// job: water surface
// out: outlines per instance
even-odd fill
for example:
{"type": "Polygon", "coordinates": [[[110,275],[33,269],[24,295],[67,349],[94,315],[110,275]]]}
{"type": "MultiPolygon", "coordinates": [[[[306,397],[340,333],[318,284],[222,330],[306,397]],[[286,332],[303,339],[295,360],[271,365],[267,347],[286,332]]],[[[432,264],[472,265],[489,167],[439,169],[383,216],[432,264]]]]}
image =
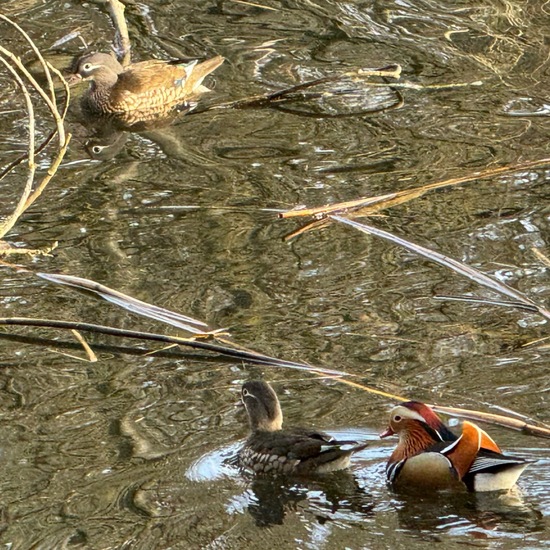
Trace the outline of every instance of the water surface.
{"type": "MultiPolygon", "coordinates": [[[[229,328],[235,341],[267,354],[350,372],[365,384],[411,398],[490,411],[512,409],[548,424],[548,342],[530,343],[547,336],[547,324],[540,316],[515,309],[433,299],[439,295],[497,297],[475,284],[398,247],[335,224],[287,242],[283,240],[300,222],[278,220],[275,212],[300,205],[315,206],[401,190],[484,169],[548,156],[548,123],[543,115],[548,83],[545,3],[397,2],[261,1],[264,7],[222,0],[137,3],[127,13],[135,59],[223,56],[228,60],[214,75],[214,92],[204,99],[204,106],[264,93],[326,75],[399,63],[403,69],[401,81],[419,85],[414,89],[380,89],[356,84],[343,94],[266,109],[212,111],[184,117],[174,126],[126,136],[114,158],[101,162],[89,159],[84,147],[88,137],[75,102],[68,126],[74,137],[66,160],[43,196],[8,236],[13,245],[37,248],[60,242],[52,256],[18,260],[25,268],[87,277],[138,298],[229,328]],[[401,94],[402,108],[367,114],[393,102],[401,94]],[[421,89],[448,83],[462,86],[421,89]]],[[[434,543],[446,548],[550,548],[550,458],[547,441],[492,427],[487,428],[508,452],[539,461],[525,472],[515,495],[398,495],[386,488],[383,469],[393,443],[377,439],[392,402],[300,371],[254,367],[190,352],[146,355],[136,343],[99,336],[88,337],[100,360],[90,364],[67,332],[9,328],[1,339],[0,370],[0,541],[8,548],[385,548],[415,550],[434,543]],[[275,382],[287,421],[372,440],[372,445],[355,457],[348,473],[283,484],[245,478],[226,463],[247,434],[245,419],[234,407],[241,382],[258,376],[275,382]],[[108,346],[126,344],[126,354],[108,346]]],[[[549,255],[546,169],[520,172],[433,192],[370,219],[370,223],[479,268],[545,304],[549,293],[548,269],[533,250],[549,255]]],[[[173,330],[26,274],[3,268],[0,284],[0,315],[69,319],[175,334],[173,330]]],[[[21,24],[43,50],[76,27],[94,48],[107,51],[112,35],[109,19],[99,4],[7,1],[2,9],[21,24]]],[[[13,82],[1,72],[0,158],[10,160],[25,149],[26,119],[13,82]]],[[[11,211],[24,185],[23,168],[1,182],[0,216],[11,211]]],[[[2,27],[2,45],[23,55],[27,49],[14,32],[2,27]]],[[[52,62],[64,63],[81,48],[78,41],[51,52],[52,62]]],[[[37,111],[39,136],[48,132],[44,109],[37,111]]]]}

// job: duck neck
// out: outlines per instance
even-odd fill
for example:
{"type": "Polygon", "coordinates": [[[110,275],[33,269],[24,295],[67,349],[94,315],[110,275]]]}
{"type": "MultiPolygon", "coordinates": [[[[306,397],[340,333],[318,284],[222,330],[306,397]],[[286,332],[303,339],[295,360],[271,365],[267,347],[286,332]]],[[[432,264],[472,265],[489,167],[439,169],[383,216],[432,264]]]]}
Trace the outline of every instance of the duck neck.
{"type": "Polygon", "coordinates": [[[391,462],[397,462],[401,460],[406,459],[425,451],[440,440],[434,434],[432,429],[420,422],[411,421],[409,425],[399,433],[399,442],[391,457],[391,462]]]}
{"type": "Polygon", "coordinates": [[[91,83],[89,95],[90,95],[91,103],[100,106],[107,106],[109,103],[109,99],[112,89],[118,81],[118,76],[114,71],[104,66],[101,70],[96,73],[91,83]]]}
{"type": "Polygon", "coordinates": [[[282,418],[271,419],[267,418],[262,418],[260,419],[255,419],[251,423],[251,429],[256,432],[271,432],[280,431],[282,428],[282,418]]]}
{"type": "Polygon", "coordinates": [[[110,89],[117,83],[119,76],[116,72],[109,67],[103,65],[94,75],[92,85],[98,88],[103,88],[110,89]]]}

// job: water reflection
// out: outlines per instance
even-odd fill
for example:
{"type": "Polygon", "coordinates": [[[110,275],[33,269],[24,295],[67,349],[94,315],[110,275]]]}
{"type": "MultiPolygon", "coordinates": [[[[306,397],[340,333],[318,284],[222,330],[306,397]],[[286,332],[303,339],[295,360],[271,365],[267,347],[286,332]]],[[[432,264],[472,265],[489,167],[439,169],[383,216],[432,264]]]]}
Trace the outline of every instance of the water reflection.
{"type": "Polygon", "coordinates": [[[216,449],[202,456],[192,464],[185,474],[188,479],[195,482],[201,482],[217,480],[225,477],[234,478],[239,477],[240,473],[237,462],[237,455],[238,451],[242,446],[244,442],[239,442],[234,444],[220,449],[216,449]]]}
{"type": "Polygon", "coordinates": [[[307,478],[276,476],[252,476],[241,473],[236,462],[236,455],[242,441],[204,455],[187,470],[186,477],[196,483],[231,480],[241,489],[230,497],[224,507],[229,515],[249,514],[257,527],[270,527],[294,522],[299,517],[310,523],[311,533],[326,543],[332,531],[331,524],[342,528],[358,522],[379,523],[382,516],[389,520],[388,511],[395,511],[398,529],[425,539],[441,540],[441,536],[491,538],[503,533],[512,538],[517,534],[538,533],[545,529],[544,515],[532,499],[526,499],[518,487],[507,493],[471,493],[458,491],[436,491],[426,494],[417,490],[392,490],[385,484],[384,465],[388,450],[374,444],[356,458],[351,469],[307,478]]]}
{"type": "MultiPolygon", "coordinates": [[[[349,371],[362,381],[413,398],[476,409],[494,404],[548,422],[548,366],[547,325],[519,312],[472,304],[435,302],[433,296],[474,294],[480,289],[393,246],[331,226],[284,244],[279,238],[293,228],[266,209],[321,205],[389,193],[485,168],[548,156],[547,91],[549,87],[545,3],[401,2],[266,1],[256,6],[226,0],[129,4],[127,12],[137,58],[196,56],[216,50],[228,60],[211,100],[229,101],[273,91],[318,75],[399,62],[404,79],[421,87],[403,90],[404,106],[365,117],[365,106],[392,104],[396,94],[350,85],[338,95],[304,99],[289,105],[296,113],[265,109],[220,111],[183,116],[175,125],[106,140],[108,164],[70,162],[82,156],[72,141],[68,159],[34,207],[9,234],[15,243],[36,248],[59,240],[53,256],[19,261],[27,267],[88,277],[132,295],[230,328],[239,343],[271,355],[349,371]],[[483,85],[444,90],[422,89],[423,84],[480,81],[483,85]],[[234,303],[237,292],[248,295],[245,307],[234,303]]],[[[210,452],[221,452],[244,435],[243,425],[227,410],[226,389],[249,376],[266,376],[293,387],[296,419],[319,426],[383,426],[388,401],[285,371],[270,371],[165,352],[144,359],[142,349],[126,341],[126,350],[107,347],[113,339],[89,338],[100,360],[92,365],[58,353],[63,350],[82,358],[81,350],[35,338],[69,338],[53,331],[9,328],[21,337],[1,338],[0,402],[2,450],[0,543],[14,548],[75,546],[157,548],[301,548],[305,547],[426,549],[426,539],[452,548],[470,544],[511,548],[546,548],[550,540],[550,457],[547,445],[504,430],[497,437],[510,452],[531,444],[522,454],[541,459],[522,476],[523,504],[515,507],[493,495],[427,499],[390,493],[384,481],[385,446],[355,462],[341,495],[325,481],[257,489],[228,465],[220,477],[186,477],[193,463],[210,452]],[[249,507],[266,523],[284,517],[283,524],[259,529],[249,507]],[[270,509],[262,495],[279,490],[277,505],[270,509]],[[245,500],[241,514],[227,511],[239,496],[245,500]],[[191,401],[198,407],[192,419],[180,414],[191,401]],[[149,408],[140,410],[144,396],[156,393],[149,408]]],[[[539,302],[549,295],[547,271],[533,249],[548,256],[548,173],[543,169],[486,180],[427,195],[383,213],[371,222],[490,272],[496,271],[539,302]]],[[[159,327],[83,299],[16,272],[2,270],[1,316],[60,317],[157,331],[159,327]]],[[[110,21],[98,2],[7,0],[4,12],[14,13],[43,50],[75,26],[103,49],[113,39],[110,21]]],[[[1,71],[0,156],[8,160],[22,153],[26,125],[13,81],[1,71]]],[[[2,181],[2,217],[17,203],[23,183],[18,172],[2,181]]],[[[3,25],[3,40],[19,54],[29,50],[3,25]]],[[[36,110],[38,138],[43,138],[42,113],[36,110]]]]}
{"type": "MultiPolygon", "coordinates": [[[[186,477],[196,483],[210,482],[215,480],[232,479],[244,486],[244,491],[232,496],[226,506],[227,514],[246,513],[251,515],[258,526],[282,525],[289,514],[312,516],[320,523],[337,520],[348,521],[365,519],[373,514],[374,502],[369,487],[367,471],[363,466],[360,476],[349,469],[323,475],[319,474],[310,476],[282,476],[276,475],[254,476],[245,472],[239,467],[237,454],[244,442],[243,441],[209,452],[193,463],[186,473],[186,477]]],[[[352,460],[364,463],[366,456],[371,460],[380,450],[374,445],[363,452],[355,454],[352,460]]],[[[334,437],[358,437],[357,431],[340,432],[334,437]]]]}
{"type": "Polygon", "coordinates": [[[348,471],[340,471],[333,474],[322,476],[315,476],[301,480],[280,477],[262,476],[252,479],[244,492],[234,497],[228,505],[227,510],[229,514],[246,511],[252,516],[256,525],[262,527],[283,524],[288,514],[297,514],[312,518],[321,524],[331,521],[341,520],[350,521],[363,519],[374,514],[374,503],[372,498],[364,489],[360,487],[352,473],[348,471]]]}
{"type": "Polygon", "coordinates": [[[394,500],[400,527],[414,533],[424,533],[460,535],[467,534],[476,538],[490,538],[499,533],[536,533],[544,529],[543,515],[537,506],[525,502],[518,489],[506,494],[498,493],[437,492],[427,495],[417,492],[399,491],[394,500]]]}
{"type": "Polygon", "coordinates": [[[126,113],[104,116],[93,115],[84,111],[80,121],[84,126],[88,137],[85,143],[85,149],[91,159],[104,161],[113,159],[123,150],[131,133],[152,137],[156,135],[161,136],[163,130],[176,122],[188,109],[181,113],[176,109],[168,115],[162,114],[142,120],[129,119],[126,113]]]}
{"type": "Polygon", "coordinates": [[[125,146],[128,139],[128,133],[123,131],[115,131],[106,134],[103,132],[100,134],[95,133],[85,142],[85,148],[91,159],[105,161],[113,158],[119,154],[125,146]]]}

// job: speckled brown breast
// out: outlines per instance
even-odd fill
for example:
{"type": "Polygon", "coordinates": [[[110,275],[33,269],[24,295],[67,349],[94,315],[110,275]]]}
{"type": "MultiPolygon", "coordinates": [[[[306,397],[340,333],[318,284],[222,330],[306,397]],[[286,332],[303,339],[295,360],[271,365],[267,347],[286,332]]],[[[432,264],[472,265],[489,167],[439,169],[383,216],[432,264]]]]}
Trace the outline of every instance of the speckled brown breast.
{"type": "Polygon", "coordinates": [[[242,467],[258,474],[293,474],[326,473],[344,468],[349,465],[350,457],[353,453],[365,447],[367,444],[358,444],[353,441],[337,441],[326,433],[299,428],[292,430],[284,430],[268,432],[257,431],[251,435],[239,453],[239,462],[242,467]]]}
{"type": "Polygon", "coordinates": [[[255,473],[277,473],[288,474],[294,472],[300,463],[300,459],[293,459],[287,455],[279,455],[269,452],[269,450],[261,451],[256,451],[249,447],[245,447],[239,454],[241,465],[245,468],[250,470],[255,473]]]}
{"type": "Polygon", "coordinates": [[[224,59],[220,56],[197,64],[174,64],[153,60],[134,64],[118,76],[118,80],[112,88],[103,88],[98,84],[87,99],[89,110],[102,114],[113,115],[119,115],[131,113],[133,120],[149,120],[156,117],[168,115],[172,111],[176,109],[189,110],[195,105],[199,96],[208,91],[206,87],[202,85],[202,80],[223,63],[224,59]]]}
{"type": "Polygon", "coordinates": [[[140,118],[148,116],[164,115],[171,111],[177,107],[191,107],[190,103],[193,98],[181,93],[181,89],[174,87],[169,88],[160,88],[152,89],[139,93],[132,93],[125,90],[117,96],[115,100],[108,103],[107,110],[111,113],[132,113],[136,116],[141,115],[140,118]]]}

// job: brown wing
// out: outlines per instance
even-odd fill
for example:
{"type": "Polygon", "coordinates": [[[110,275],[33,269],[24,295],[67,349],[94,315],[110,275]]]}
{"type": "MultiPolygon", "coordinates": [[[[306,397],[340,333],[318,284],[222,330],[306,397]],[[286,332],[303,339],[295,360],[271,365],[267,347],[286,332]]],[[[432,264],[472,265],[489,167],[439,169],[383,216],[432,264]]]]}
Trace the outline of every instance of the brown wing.
{"type": "Polygon", "coordinates": [[[172,66],[166,62],[159,60],[151,60],[133,64],[120,75],[114,88],[113,92],[125,91],[136,94],[142,93],[148,90],[170,87],[174,85],[174,81],[178,75],[178,66],[172,66]]]}
{"type": "Polygon", "coordinates": [[[120,75],[112,93],[116,95],[124,91],[136,94],[146,93],[153,90],[159,90],[177,88],[180,95],[185,96],[201,93],[208,90],[201,85],[204,78],[222,64],[224,59],[221,55],[201,63],[194,62],[183,64],[175,64],[159,60],[151,60],[133,64],[120,75]]]}
{"type": "MultiPolygon", "coordinates": [[[[258,473],[278,472],[285,473],[315,471],[328,464],[341,461],[346,462],[351,454],[366,447],[366,443],[358,444],[354,441],[338,441],[324,433],[302,429],[271,432],[257,432],[249,438],[246,445],[239,453],[240,459],[243,465],[258,473]]],[[[345,467],[346,463],[332,468],[323,468],[328,471],[345,467]]]]}

